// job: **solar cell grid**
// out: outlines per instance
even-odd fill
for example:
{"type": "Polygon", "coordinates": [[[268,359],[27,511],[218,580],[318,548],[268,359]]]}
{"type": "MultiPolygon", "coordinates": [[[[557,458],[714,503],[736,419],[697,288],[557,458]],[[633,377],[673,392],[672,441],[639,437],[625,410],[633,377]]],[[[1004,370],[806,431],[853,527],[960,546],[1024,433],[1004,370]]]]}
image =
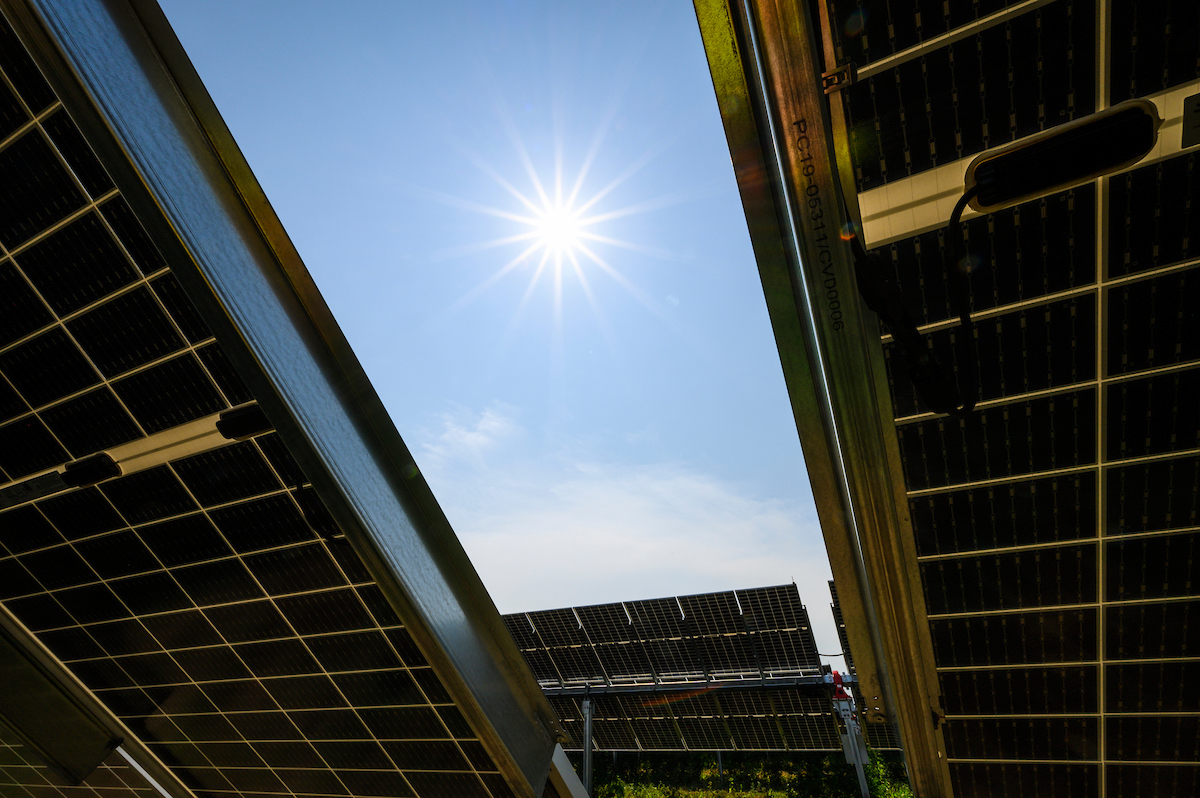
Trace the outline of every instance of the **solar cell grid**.
{"type": "Polygon", "coordinates": [[[820,667],[820,661],[815,648],[810,642],[812,636],[807,630],[789,629],[780,632],[766,631],[757,633],[751,638],[758,651],[759,660],[764,675],[777,676],[795,675],[807,670],[812,670],[820,667]]]}
{"type": "MultiPolygon", "coordinates": [[[[932,638],[948,715],[947,740],[956,795],[989,795],[1002,777],[1026,791],[1094,795],[1100,790],[1098,766],[1039,765],[1038,760],[1120,761],[1152,758],[1125,745],[1118,754],[1111,743],[1126,703],[1148,712],[1140,664],[1106,665],[1098,660],[1139,659],[1149,668],[1168,667],[1165,702],[1184,708],[1177,666],[1160,660],[1181,657],[1194,645],[1186,624],[1193,594],[1189,563],[1200,478],[1195,359],[1190,246],[1197,220],[1190,210],[1195,155],[1186,152],[1113,178],[964,223],[967,246],[983,267],[972,275],[971,305],[976,315],[975,353],[981,363],[980,406],[968,421],[928,417],[888,339],[884,348],[932,638]],[[987,759],[1021,759],[1023,764],[978,766],[987,759]],[[1097,222],[1108,222],[1107,235],[1097,235],[1097,222]],[[1102,547],[1091,541],[1119,534],[1102,547]]],[[[950,316],[944,287],[945,229],[895,241],[880,253],[891,260],[914,315],[928,325],[950,316]]],[[[1090,6],[1054,4],[1039,14],[1046,31],[1049,14],[1071,17],[1069,45],[1039,51],[1040,67],[1061,56],[1078,59],[1072,76],[1077,102],[1090,102],[1090,45],[1080,49],[1079,23],[1090,23],[1090,6]]],[[[883,173],[876,164],[884,149],[855,151],[860,190],[897,171],[899,152],[918,164],[911,135],[918,125],[895,128],[908,139],[879,145],[895,149],[883,173]]],[[[881,96],[878,77],[873,86],[854,87],[846,101],[852,118],[884,118],[902,106],[864,104],[864,98],[881,96]]],[[[1116,86],[1147,66],[1116,41],[1137,32],[1110,27],[1116,86]]],[[[1044,96],[1045,83],[1013,71],[1014,104],[1044,96]]],[[[985,32],[974,39],[980,58],[1002,63],[1010,46],[985,32]]],[[[1188,81],[1196,65],[1172,63],[1153,73],[1156,87],[1188,81]]],[[[1146,4],[1112,2],[1113,20],[1137,15],[1146,24],[1146,4]]],[[[904,104],[920,66],[892,70],[904,104]]],[[[924,330],[950,358],[956,358],[948,326],[924,330]]],[[[1039,16],[1031,11],[1006,26],[1015,39],[1039,16]]],[[[957,74],[967,40],[924,62],[951,57],[957,74]]],[[[863,142],[875,134],[865,127],[851,136],[863,142]]],[[[1179,57],[1153,53],[1160,63],[1179,57]]],[[[1122,789],[1110,778],[1108,795],[1122,789]]]]}
{"type": "Polygon", "coordinates": [[[1025,763],[951,762],[950,767],[956,793],[963,798],[984,798],[995,794],[997,785],[1002,785],[1014,794],[1025,795],[1053,795],[1062,798],[1089,798],[1098,794],[1100,768],[1093,764],[1029,764],[1025,763]]]}
{"type": "Polygon", "coordinates": [[[650,667],[649,660],[640,643],[616,643],[597,645],[594,651],[604,671],[614,684],[654,683],[654,675],[650,667]]]}
{"type": "Polygon", "coordinates": [[[683,741],[689,750],[727,750],[737,743],[736,739],[730,732],[730,727],[721,718],[687,717],[679,717],[676,722],[678,727],[681,731],[683,741]]]}
{"type": "Polygon", "coordinates": [[[1189,528],[1198,526],[1198,498],[1200,494],[1200,457],[1193,455],[1175,458],[1168,458],[1112,468],[1106,473],[1107,489],[1107,517],[1104,532],[1108,536],[1189,528]]]}
{"type": "Polygon", "coordinates": [[[1107,433],[1108,457],[1110,461],[1200,448],[1200,367],[1171,371],[1109,385],[1106,399],[1110,407],[1107,433]]]}
{"type": "Polygon", "coordinates": [[[671,598],[634,601],[624,603],[632,618],[641,640],[681,638],[687,634],[683,621],[683,615],[677,599],[671,598]]]}
{"type": "Polygon", "coordinates": [[[1095,475],[1092,471],[1038,479],[1020,480],[974,488],[928,494],[911,498],[909,504],[919,554],[927,556],[1065,541],[1094,536],[1096,525],[1095,475]]]}
{"type": "MultiPolygon", "coordinates": [[[[989,214],[973,217],[963,223],[963,237],[974,257],[980,258],[980,268],[972,275],[969,297],[973,314],[1095,284],[1096,191],[1090,184],[989,214]]],[[[944,228],[901,239],[874,251],[892,265],[911,315],[919,325],[954,319],[945,278],[952,255],[945,250],[952,245],[944,228]]]]}
{"type": "Polygon", "coordinates": [[[1109,794],[1118,798],[1148,798],[1165,795],[1193,795],[1200,791],[1200,769],[1192,765],[1165,765],[1151,764],[1147,765],[1114,763],[1107,766],[1105,770],[1109,794]]]}
{"type": "Polygon", "coordinates": [[[630,723],[639,744],[641,750],[679,750],[683,748],[681,735],[673,719],[669,717],[657,718],[633,718],[630,723]]]}
{"type": "Polygon", "coordinates": [[[623,606],[619,604],[610,604],[576,608],[576,614],[586,633],[588,638],[593,644],[627,642],[635,639],[631,621],[623,606]]]}
{"type": "Polygon", "coordinates": [[[593,730],[595,745],[599,748],[607,750],[637,750],[637,743],[619,700],[615,697],[595,696],[591,699],[593,703],[593,730]]]}
{"type": "Polygon", "coordinates": [[[1171,159],[1138,168],[1112,179],[1110,190],[1110,228],[1107,261],[1109,276],[1116,276],[1143,272],[1194,258],[1196,253],[1191,244],[1200,232],[1200,215],[1191,212],[1195,166],[1195,153],[1186,152],[1171,159]]]}
{"type": "Polygon", "coordinates": [[[923,39],[939,35],[1011,5],[1012,0],[980,0],[968,6],[948,4],[935,0],[919,0],[907,6],[839,0],[831,0],[828,5],[834,24],[832,30],[833,40],[839,51],[839,61],[843,58],[864,65],[916,44],[923,39]]]}
{"type": "Polygon", "coordinates": [[[1105,692],[1104,698],[1106,709],[1112,712],[1200,712],[1200,668],[1200,660],[1118,663],[1106,665],[1105,692]]]}
{"type": "Polygon", "coordinates": [[[76,183],[39,127],[31,125],[14,141],[9,141],[0,152],[0,242],[11,254],[38,232],[84,206],[86,201],[83,191],[76,183]]]}
{"type": "MultiPolygon", "coordinates": [[[[843,94],[859,192],[976,153],[1094,110],[1094,2],[1052,3],[894,67],[849,87],[843,94]],[[1028,88],[1028,92],[1008,90],[1015,83],[1028,88]]],[[[844,46],[856,56],[844,54],[844,60],[864,64],[881,49],[889,55],[878,34],[850,38],[844,46]],[[858,50],[857,45],[864,40],[874,45],[870,49],[858,50]]],[[[884,3],[863,3],[859,12],[867,20],[904,16],[905,12],[884,3]]],[[[831,19],[845,19],[854,7],[844,3],[829,4],[831,19]]],[[[968,22],[975,6],[958,9],[965,16],[955,26],[968,22]]],[[[932,12],[921,19],[937,19],[932,12]]]]}
{"type": "Polygon", "coordinates": [[[822,718],[804,715],[781,715],[779,721],[788,748],[792,750],[808,750],[812,751],[827,750],[837,751],[840,746],[840,738],[832,717],[822,718]]]}
{"type": "Polygon", "coordinates": [[[697,657],[702,655],[695,652],[696,644],[688,638],[681,640],[651,640],[646,643],[646,650],[651,662],[653,671],[660,681],[669,682],[696,680],[703,680],[705,673],[704,668],[697,657]]]}
{"type": "Polygon", "coordinates": [[[738,591],[739,602],[744,608],[744,617],[748,626],[752,623],[752,631],[780,630],[793,629],[807,625],[807,619],[796,591],[786,586],[779,586],[738,591]]]}
{"type": "Polygon", "coordinates": [[[1091,543],[1071,546],[974,557],[960,557],[921,564],[922,581],[925,587],[927,610],[930,616],[1034,607],[1090,603],[1096,600],[1096,544],[1091,543]]]}
{"type": "Polygon", "coordinates": [[[1093,607],[1074,610],[1053,610],[930,620],[936,662],[939,668],[1094,661],[1097,657],[1097,612],[1093,607]]]}
{"type": "Polygon", "coordinates": [[[609,680],[594,652],[590,647],[568,647],[549,649],[548,653],[553,659],[564,685],[607,684],[609,680]]]}
{"type": "MultiPolygon", "coordinates": [[[[771,750],[785,747],[786,741],[777,721],[772,717],[731,717],[727,719],[728,727],[735,747],[740,750],[771,750]]],[[[685,739],[690,729],[694,737],[704,739],[705,726],[712,726],[711,722],[693,720],[685,731],[685,739]]]]}
{"type": "Polygon", "coordinates": [[[725,592],[695,596],[679,597],[678,601],[684,614],[683,622],[691,635],[720,635],[744,633],[746,629],[742,617],[742,611],[733,592],[725,592]]]}
{"type": "Polygon", "coordinates": [[[947,699],[946,713],[956,715],[1027,715],[1050,714],[1093,714],[1098,712],[1098,666],[1078,666],[1074,667],[1042,668],[1033,667],[992,670],[962,670],[940,673],[940,681],[947,699]]]}
{"type": "MultiPolygon", "coordinates": [[[[1094,379],[1096,365],[1094,355],[1095,319],[1094,298],[1090,293],[1030,309],[1022,309],[978,320],[975,329],[975,349],[980,362],[990,364],[979,373],[979,398],[984,401],[1072,385],[1094,379]]],[[[898,417],[928,412],[917,396],[906,362],[895,351],[893,343],[884,345],[895,412],[898,417]]],[[[957,355],[950,339],[958,333],[955,329],[942,329],[927,335],[932,351],[957,355]]]]}
{"type": "Polygon", "coordinates": [[[745,636],[715,636],[690,640],[689,650],[693,658],[692,662],[684,671],[664,672],[664,677],[672,676],[683,677],[696,680],[730,678],[735,678],[744,674],[758,675],[758,669],[755,664],[755,650],[751,641],[745,636]]]}
{"type": "Polygon", "coordinates": [[[1016,719],[951,720],[946,723],[945,735],[948,756],[954,759],[996,759],[1025,761],[1048,760],[1064,761],[1075,760],[1094,760],[1098,758],[1097,742],[1099,738],[1096,719],[1092,717],[1064,718],[1033,718],[1016,719]]]}
{"type": "Polygon", "coordinates": [[[1195,578],[1195,567],[1200,531],[1112,541],[1106,543],[1105,555],[1107,599],[1113,601],[1190,596],[1195,578]]]}
{"type": "Polygon", "coordinates": [[[1107,299],[1109,313],[1107,335],[1109,346],[1107,369],[1111,376],[1200,359],[1200,273],[1193,264],[1152,276],[1108,288],[1107,299]],[[1144,323],[1148,319],[1154,319],[1154,324],[1144,323]]]}
{"type": "Polygon", "coordinates": [[[586,637],[580,626],[578,619],[570,609],[560,609],[528,613],[529,620],[546,647],[552,648],[578,646],[587,643],[586,637]]]}
{"type": "Polygon", "coordinates": [[[1145,95],[1200,77],[1200,70],[1197,66],[1200,44],[1200,13],[1187,2],[1156,3],[1145,0],[1116,0],[1112,3],[1113,59],[1111,71],[1111,94],[1114,100],[1145,95]]]}

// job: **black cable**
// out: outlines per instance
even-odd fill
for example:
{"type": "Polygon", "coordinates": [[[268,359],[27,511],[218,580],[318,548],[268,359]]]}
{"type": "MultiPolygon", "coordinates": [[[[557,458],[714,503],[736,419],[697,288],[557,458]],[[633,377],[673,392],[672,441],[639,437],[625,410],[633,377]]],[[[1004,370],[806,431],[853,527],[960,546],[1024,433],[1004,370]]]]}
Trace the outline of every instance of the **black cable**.
{"type": "Polygon", "coordinates": [[[856,235],[851,240],[855,261],[856,280],[860,294],[868,308],[875,312],[889,329],[907,367],[909,377],[926,407],[935,412],[944,413],[955,413],[962,404],[952,375],[945,369],[929,347],[908,311],[902,290],[880,258],[866,253],[856,235]]]}
{"type": "Polygon", "coordinates": [[[976,196],[980,187],[976,185],[968,189],[957,202],[950,217],[949,226],[952,244],[950,251],[950,264],[947,278],[952,311],[959,316],[960,329],[956,339],[956,370],[959,377],[958,388],[961,404],[955,409],[948,411],[953,416],[964,417],[973,411],[978,397],[978,363],[973,344],[974,326],[970,316],[970,276],[972,264],[964,243],[960,218],[970,200],[976,196]]]}

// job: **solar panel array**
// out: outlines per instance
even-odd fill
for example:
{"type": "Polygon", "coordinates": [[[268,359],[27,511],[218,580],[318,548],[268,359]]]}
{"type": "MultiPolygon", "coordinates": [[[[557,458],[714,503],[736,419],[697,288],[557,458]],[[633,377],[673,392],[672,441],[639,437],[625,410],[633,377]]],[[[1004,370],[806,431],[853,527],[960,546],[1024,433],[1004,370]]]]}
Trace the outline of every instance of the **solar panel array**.
{"type": "MultiPolygon", "coordinates": [[[[1166,160],[963,223],[965,239],[981,267],[972,276],[971,306],[977,315],[974,351],[980,362],[980,407],[966,420],[930,415],[921,404],[888,337],[883,340],[911,514],[945,710],[944,736],[956,795],[1178,796],[1200,793],[1200,665],[1196,557],[1200,487],[1200,213],[1195,212],[1196,151],[1185,150],[1166,160]]],[[[1121,100],[1163,92],[1200,79],[1200,11],[1194,3],[1057,0],[885,70],[843,92],[859,191],[902,180],[1121,100]]],[[[1003,7],[1001,2],[888,4],[883,2],[828,0],[832,34],[842,57],[862,66],[1003,7]]],[[[947,239],[945,227],[890,241],[876,251],[892,264],[913,315],[938,352],[951,359],[957,331],[946,295],[947,239]]],[[[1166,126],[1160,136],[1179,137],[1179,126],[1166,126]]]]}
{"type": "MultiPolygon", "coordinates": [[[[0,512],[0,602],[201,798],[245,796],[510,796],[508,785],[276,433],[268,432],[90,486],[22,502],[0,512]]],[[[5,21],[0,17],[0,488],[101,451],[174,430],[253,399],[176,278],[5,21]]],[[[18,746],[0,747],[0,795],[10,798],[54,794],[18,746]]],[[[90,789],[102,795],[144,791],[118,762],[95,773],[90,789]]]]}
{"type": "Polygon", "coordinates": [[[808,617],[795,585],[782,586],[504,615],[506,624],[547,695],[570,739],[563,746],[573,751],[582,748],[581,690],[571,688],[595,687],[594,746],[602,750],[829,750],[841,748],[828,696],[800,690],[786,683],[789,677],[820,675],[821,665],[808,617]],[[753,689],[724,689],[741,683],[754,684],[753,689]]]}
{"type": "MultiPolygon", "coordinates": [[[[793,688],[771,688],[756,690],[697,692],[655,697],[649,694],[595,695],[589,699],[594,702],[593,727],[593,749],[607,751],[756,750],[840,750],[840,739],[828,696],[805,695],[793,688]]],[[[562,743],[565,750],[581,750],[583,727],[581,699],[577,697],[550,696],[550,702],[559,716],[568,739],[562,743]]]]}
{"type": "Polygon", "coordinates": [[[806,610],[794,585],[781,586],[504,615],[504,620],[542,688],[712,682],[779,677],[817,673],[821,666],[806,610]]]}

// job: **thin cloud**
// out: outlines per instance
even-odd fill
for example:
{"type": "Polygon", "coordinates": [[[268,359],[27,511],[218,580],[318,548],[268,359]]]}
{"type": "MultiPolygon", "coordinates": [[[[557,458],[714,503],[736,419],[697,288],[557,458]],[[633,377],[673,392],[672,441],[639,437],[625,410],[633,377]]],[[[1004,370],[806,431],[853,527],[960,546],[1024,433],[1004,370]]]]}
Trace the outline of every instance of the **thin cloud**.
{"type": "Polygon", "coordinates": [[[523,458],[517,443],[524,434],[513,418],[494,407],[471,421],[444,419],[443,429],[422,450],[438,456],[425,467],[427,477],[501,613],[797,582],[823,652],[838,652],[837,636],[828,607],[829,568],[813,509],[798,502],[751,496],[743,487],[677,463],[627,463],[598,458],[584,447],[563,447],[552,457],[536,461],[523,458]]]}

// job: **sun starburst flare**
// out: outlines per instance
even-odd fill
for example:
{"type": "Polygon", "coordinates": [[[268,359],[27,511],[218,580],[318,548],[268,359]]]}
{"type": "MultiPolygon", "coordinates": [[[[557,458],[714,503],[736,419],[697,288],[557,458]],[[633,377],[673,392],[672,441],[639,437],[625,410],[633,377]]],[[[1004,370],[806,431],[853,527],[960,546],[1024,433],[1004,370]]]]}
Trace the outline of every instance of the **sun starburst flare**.
{"type": "Polygon", "coordinates": [[[548,276],[552,284],[555,339],[561,338],[564,278],[569,275],[581,289],[611,347],[613,340],[587,273],[596,268],[654,314],[667,321],[664,309],[602,255],[605,248],[615,248],[665,260],[676,260],[676,255],[600,232],[618,219],[649,212],[693,198],[683,195],[664,196],[614,209],[601,208],[605,201],[658,154],[657,150],[641,155],[595,192],[584,193],[584,187],[611,119],[611,112],[595,137],[573,181],[564,181],[562,135],[557,136],[552,180],[542,180],[513,124],[506,118],[502,119],[531,189],[522,191],[479,156],[465,150],[462,154],[509,195],[517,204],[507,209],[437,194],[441,202],[513,223],[508,234],[442,253],[442,258],[461,257],[495,249],[512,248],[518,251],[446,310],[442,316],[455,315],[506,276],[521,268],[529,272],[527,285],[501,344],[512,335],[538,285],[548,276]]]}

